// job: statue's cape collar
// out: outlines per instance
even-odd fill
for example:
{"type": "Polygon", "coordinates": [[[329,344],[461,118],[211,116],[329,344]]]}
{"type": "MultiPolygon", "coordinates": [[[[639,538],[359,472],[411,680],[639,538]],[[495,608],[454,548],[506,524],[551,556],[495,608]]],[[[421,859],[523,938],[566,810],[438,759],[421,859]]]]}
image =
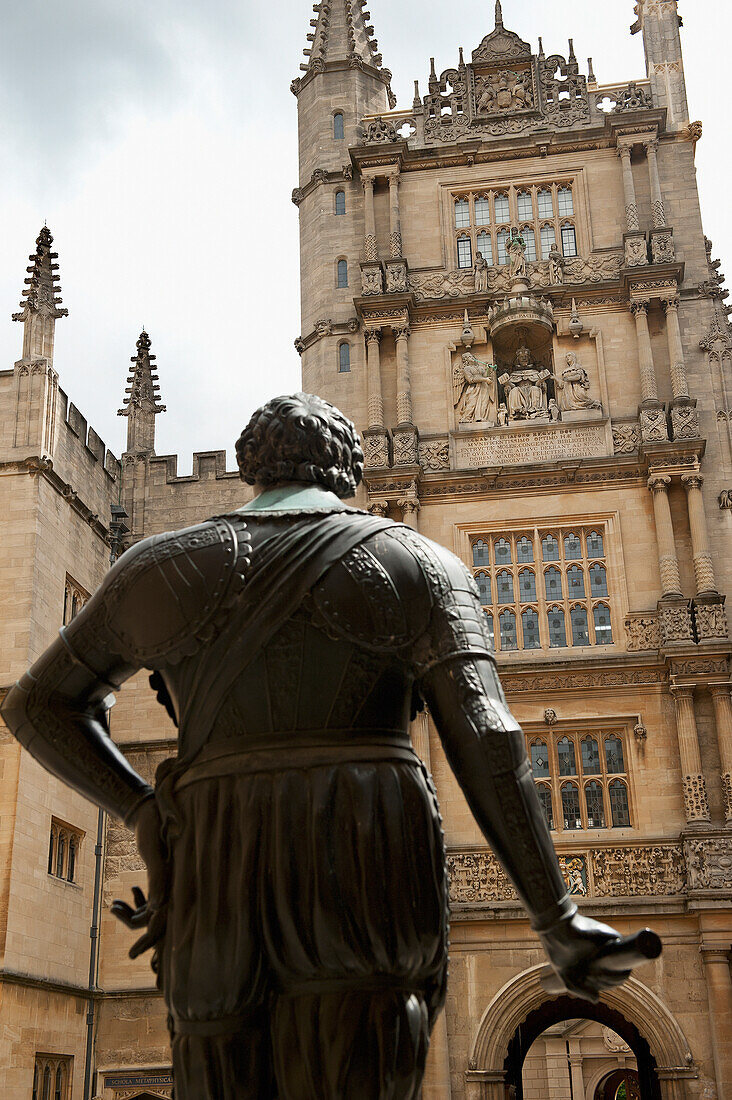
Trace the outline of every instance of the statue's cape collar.
{"type": "Polygon", "coordinates": [[[299,514],[320,514],[334,512],[360,512],[361,510],[345,503],[332,491],[320,485],[291,482],[265,489],[256,497],[237,511],[244,513],[263,513],[268,515],[299,514]]]}

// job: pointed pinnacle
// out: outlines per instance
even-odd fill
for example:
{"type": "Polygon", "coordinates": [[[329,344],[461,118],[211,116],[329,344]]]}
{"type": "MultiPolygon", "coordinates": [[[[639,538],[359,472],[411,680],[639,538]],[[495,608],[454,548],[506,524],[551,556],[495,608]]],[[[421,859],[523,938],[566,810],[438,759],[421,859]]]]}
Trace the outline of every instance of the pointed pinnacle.
{"type": "Polygon", "coordinates": [[[501,0],[496,0],[495,9],[495,21],[496,29],[503,28],[503,24],[502,7],[501,0]]]}

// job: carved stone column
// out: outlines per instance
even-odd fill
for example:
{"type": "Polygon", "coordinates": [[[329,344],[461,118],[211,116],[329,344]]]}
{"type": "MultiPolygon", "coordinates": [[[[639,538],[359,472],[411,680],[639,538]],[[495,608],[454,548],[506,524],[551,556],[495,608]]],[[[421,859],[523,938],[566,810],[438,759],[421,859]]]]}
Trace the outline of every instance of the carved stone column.
{"type": "Polygon", "coordinates": [[[409,361],[409,343],[410,329],[408,325],[394,326],[393,331],[396,344],[397,366],[397,420],[399,425],[411,425],[413,421],[413,415],[409,361]]]}
{"type": "Polygon", "coordinates": [[[363,183],[365,202],[365,228],[364,251],[366,262],[378,261],[378,251],[375,222],[374,197],[374,178],[364,177],[363,183]]]}
{"type": "Polygon", "coordinates": [[[382,331],[379,327],[365,331],[365,337],[367,348],[367,399],[368,425],[370,429],[384,428],[384,412],[381,381],[380,346],[382,331]]]}
{"type": "Polygon", "coordinates": [[[689,399],[689,394],[682,340],[679,323],[678,310],[680,300],[677,295],[662,301],[662,305],[666,315],[666,325],[669,350],[672,391],[674,399],[689,399]]]}
{"type": "Polygon", "coordinates": [[[666,216],[659,175],[657,158],[658,140],[653,139],[644,143],[647,155],[650,180],[652,222],[654,228],[661,228],[666,226],[666,216]]]}
{"type": "Polygon", "coordinates": [[[648,487],[652,494],[658,547],[659,565],[661,579],[662,597],[681,598],[681,583],[668,495],[668,489],[671,479],[669,475],[652,475],[648,480],[648,487]]]}
{"type": "Polygon", "coordinates": [[[732,697],[729,683],[709,684],[714,707],[716,731],[721,764],[721,777],[724,801],[724,809],[727,828],[732,828],[732,697]]]}
{"type": "Polygon", "coordinates": [[[399,185],[400,179],[397,171],[388,176],[390,203],[390,255],[394,260],[402,257],[402,242],[399,200],[399,185]]]}
{"type": "Polygon", "coordinates": [[[420,508],[420,503],[417,497],[412,492],[397,501],[398,505],[402,512],[402,521],[408,526],[414,529],[418,529],[418,515],[420,508]]]}
{"type": "Polygon", "coordinates": [[[702,943],[700,950],[704,964],[711,1028],[712,1048],[717,1088],[720,1100],[727,1100],[732,1094],[732,1062],[729,1057],[730,1037],[732,1033],[732,973],[730,969],[730,953],[728,947],[723,944],[715,945],[702,943]]]}
{"type": "Polygon", "coordinates": [[[387,516],[389,508],[388,501],[384,500],[372,500],[367,506],[367,510],[370,514],[384,518],[387,516]]]}
{"type": "Polygon", "coordinates": [[[694,708],[693,696],[694,690],[693,686],[672,686],[670,690],[674,699],[683,788],[685,813],[687,824],[710,823],[710,816],[705,779],[702,772],[701,759],[694,708]]]}
{"type": "Polygon", "coordinates": [[[638,231],[640,227],[631,163],[631,150],[629,146],[622,145],[617,148],[617,155],[621,159],[625,205],[626,227],[629,232],[638,231]]]}
{"type": "Polygon", "coordinates": [[[717,595],[717,589],[708,538],[708,532],[702,492],[703,476],[699,473],[683,474],[681,479],[686,489],[696,587],[698,596],[717,595]]]}
{"type": "Polygon", "coordinates": [[[635,318],[641,391],[640,423],[643,442],[663,442],[669,439],[665,412],[659,401],[651,341],[648,325],[649,300],[635,300],[630,302],[629,307],[635,318]]]}

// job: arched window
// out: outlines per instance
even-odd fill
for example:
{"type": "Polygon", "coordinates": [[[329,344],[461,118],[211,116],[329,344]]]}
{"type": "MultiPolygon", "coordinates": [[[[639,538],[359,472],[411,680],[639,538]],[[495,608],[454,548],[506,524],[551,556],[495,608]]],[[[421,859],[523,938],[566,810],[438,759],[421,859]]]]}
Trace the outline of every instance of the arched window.
{"type": "Polygon", "coordinates": [[[502,570],[497,573],[496,578],[498,601],[499,604],[514,603],[513,575],[507,570],[502,570]]]}
{"type": "Polygon", "coordinates": [[[541,189],[537,195],[538,217],[541,219],[550,219],[554,217],[553,197],[550,189],[541,189]]]}
{"type": "Polygon", "coordinates": [[[346,195],[344,190],[338,190],[335,195],[335,215],[346,215],[346,195]]]}
{"type": "Polygon", "coordinates": [[[556,243],[556,237],[555,230],[553,225],[543,225],[540,231],[541,254],[543,259],[548,259],[550,252],[556,243]]]}
{"type": "Polygon", "coordinates": [[[463,269],[467,269],[472,268],[473,264],[472,251],[472,242],[470,236],[460,236],[457,241],[457,246],[458,268],[463,269]]]}
{"type": "Polygon", "coordinates": [[[569,258],[577,256],[576,234],[575,227],[569,223],[565,223],[561,227],[562,251],[564,256],[569,258]]]}
{"type": "Polygon", "coordinates": [[[533,206],[531,193],[527,191],[519,191],[517,197],[517,202],[518,216],[520,220],[525,221],[533,220],[533,206]]]}
{"type": "Polygon", "coordinates": [[[540,804],[543,812],[549,829],[554,829],[552,799],[551,788],[545,784],[538,784],[536,789],[540,804]]]}
{"type": "Polygon", "coordinates": [[[337,265],[337,287],[341,289],[348,287],[348,262],[344,259],[339,259],[337,265]]]}
{"type": "Polygon", "coordinates": [[[468,199],[458,199],[455,203],[455,228],[466,228],[470,226],[470,208],[468,199]]]}
{"type": "Polygon", "coordinates": [[[595,531],[591,531],[587,536],[587,554],[588,558],[599,558],[604,557],[604,546],[602,533],[595,531]]]}
{"type": "Polygon", "coordinates": [[[552,566],[547,568],[544,574],[546,599],[551,601],[563,599],[562,590],[562,578],[561,571],[556,567],[552,566]]]}
{"type": "Polygon", "coordinates": [[[516,544],[517,554],[517,561],[520,563],[530,563],[534,561],[533,546],[533,542],[525,535],[518,539],[516,544]]]}
{"type": "Polygon", "coordinates": [[[572,642],[573,646],[589,646],[590,642],[587,611],[584,607],[576,606],[570,609],[570,616],[572,632],[572,642]]]}
{"type": "Polygon", "coordinates": [[[507,194],[496,194],[494,200],[495,220],[498,224],[510,222],[510,215],[509,200],[507,194]]]}
{"type": "Polygon", "coordinates": [[[590,592],[593,598],[608,596],[607,579],[606,568],[602,565],[597,563],[590,566],[589,570],[590,586],[590,592]]]}
{"type": "Polygon", "coordinates": [[[621,773],[625,771],[623,749],[622,741],[616,736],[610,736],[605,739],[605,754],[607,770],[610,773],[621,773]]]}
{"type": "Polygon", "coordinates": [[[550,773],[549,766],[549,761],[547,745],[545,742],[534,742],[530,747],[532,772],[535,778],[549,777],[550,773]]]}
{"type": "Polygon", "coordinates": [[[542,538],[542,557],[544,561],[555,561],[559,560],[559,546],[558,541],[553,535],[547,535],[542,538]]]}
{"type": "Polygon", "coordinates": [[[482,231],[477,235],[477,250],[486,261],[489,266],[493,265],[492,241],[489,233],[482,231]]]}
{"type": "Polygon", "coordinates": [[[54,829],[52,829],[50,834],[48,860],[48,873],[52,875],[54,867],[54,850],[56,838],[56,833],[54,829]]]}
{"type": "Polygon", "coordinates": [[[569,598],[585,598],[585,584],[583,570],[578,566],[570,566],[567,571],[568,594],[569,598]]]}
{"type": "Polygon", "coordinates": [[[520,598],[522,602],[532,602],[536,601],[536,586],[535,575],[532,570],[524,569],[519,572],[519,586],[520,598]]]}
{"type": "Polygon", "coordinates": [[[75,882],[75,874],[77,847],[77,842],[75,838],[71,836],[69,843],[68,865],[66,879],[70,882],[75,882]]]}
{"type": "Polygon", "coordinates": [[[499,614],[501,647],[502,651],[517,650],[516,620],[513,612],[506,610],[499,614]]]}
{"type": "Polygon", "coordinates": [[[350,372],[350,345],[345,341],[339,344],[339,373],[345,373],[350,372]]]}
{"type": "Polygon", "coordinates": [[[605,817],[603,799],[603,790],[600,783],[594,780],[586,784],[585,789],[585,796],[587,815],[588,828],[605,828],[605,817]]]}
{"type": "Polygon", "coordinates": [[[79,599],[78,594],[74,592],[72,597],[71,614],[72,620],[77,615],[79,608],[79,599]]]}
{"type": "Polygon", "coordinates": [[[560,217],[573,216],[574,214],[572,190],[570,186],[560,187],[558,193],[558,213],[560,217]]]}
{"type": "Polygon", "coordinates": [[[497,235],[497,259],[498,265],[506,265],[508,262],[508,256],[506,247],[509,235],[509,231],[506,229],[501,229],[497,235]]]}
{"type": "Polygon", "coordinates": [[[564,544],[565,559],[582,559],[582,549],[581,540],[579,536],[573,533],[565,535],[564,544]]]}
{"type": "Polygon", "coordinates": [[[608,645],[613,643],[613,639],[610,610],[606,604],[600,603],[595,606],[593,610],[593,615],[595,630],[595,640],[597,645],[608,645]]]}
{"type": "Polygon", "coordinates": [[[473,557],[473,563],[475,567],[489,565],[489,547],[487,542],[483,539],[479,539],[474,542],[472,547],[473,557]]]}
{"type": "Polygon", "coordinates": [[[497,540],[494,545],[495,561],[497,565],[501,565],[510,564],[512,559],[511,554],[511,546],[509,541],[502,537],[497,540]]]}
{"type": "Polygon", "coordinates": [[[612,821],[613,827],[621,827],[630,825],[629,808],[627,788],[624,782],[620,780],[612,780],[609,785],[609,793],[612,821]]]}
{"type": "Polygon", "coordinates": [[[580,811],[579,790],[576,784],[572,783],[565,783],[561,789],[562,811],[565,830],[582,829],[582,824],[580,811]]]}
{"type": "Polygon", "coordinates": [[[522,619],[523,649],[528,650],[533,650],[541,648],[539,628],[539,620],[537,612],[533,609],[529,608],[524,610],[521,617],[522,619]]]}
{"type": "Polygon", "coordinates": [[[550,647],[555,648],[567,647],[564,612],[562,608],[556,607],[548,609],[548,616],[550,647]]]}
{"type": "Polygon", "coordinates": [[[490,224],[490,204],[487,196],[478,196],[475,201],[475,219],[478,226],[490,224]]]}
{"type": "Polygon", "coordinates": [[[535,262],[537,258],[535,234],[534,229],[529,227],[522,227],[521,234],[523,236],[525,245],[525,259],[529,262],[535,262]]]}
{"type": "Polygon", "coordinates": [[[557,752],[559,764],[559,774],[563,776],[570,776],[577,775],[576,759],[574,742],[564,735],[557,743],[557,752]]]}
{"type": "Polygon", "coordinates": [[[63,1100],[63,1071],[61,1066],[58,1066],[56,1071],[55,1080],[54,1100],[63,1100]]]}
{"type": "Polygon", "coordinates": [[[489,605],[492,603],[491,592],[491,576],[483,572],[479,572],[475,577],[480,596],[481,603],[484,605],[489,605]]]}
{"type": "Polygon", "coordinates": [[[493,616],[489,611],[484,611],[489,638],[490,650],[495,650],[494,624],[493,616]]]}
{"type": "Polygon", "coordinates": [[[582,766],[584,774],[601,774],[601,764],[598,741],[592,737],[585,737],[581,742],[581,748],[582,766]]]}
{"type": "Polygon", "coordinates": [[[43,1073],[43,1077],[42,1100],[51,1100],[51,1086],[52,1082],[51,1075],[51,1069],[49,1065],[46,1065],[43,1073]]]}
{"type": "Polygon", "coordinates": [[[333,136],[335,140],[344,140],[344,116],[342,112],[336,112],[333,117],[333,136]]]}
{"type": "Polygon", "coordinates": [[[63,834],[60,834],[58,838],[56,860],[56,877],[63,878],[63,872],[65,852],[65,838],[63,834]]]}

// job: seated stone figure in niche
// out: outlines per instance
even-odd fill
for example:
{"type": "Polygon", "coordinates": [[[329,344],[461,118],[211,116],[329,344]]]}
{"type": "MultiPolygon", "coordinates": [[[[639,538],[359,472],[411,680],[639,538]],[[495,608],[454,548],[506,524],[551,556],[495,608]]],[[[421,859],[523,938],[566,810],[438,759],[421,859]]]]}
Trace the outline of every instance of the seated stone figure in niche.
{"type": "Polygon", "coordinates": [[[505,391],[509,420],[524,419],[548,418],[549,414],[548,405],[546,379],[550,377],[550,372],[545,369],[539,369],[535,364],[530,350],[525,346],[520,346],[516,352],[514,369],[498,378],[505,391]]]}
{"type": "Polygon", "coordinates": [[[169,1012],[176,1100],[414,1100],[420,1091],[431,1030],[446,997],[448,906],[445,851],[434,785],[409,741],[409,720],[426,702],[455,775],[483,832],[509,874],[551,961],[560,990],[591,999],[624,980],[640,957],[612,928],[579,914],[560,870],[529,766],[524,735],[506,705],[473,576],[453,554],[407,527],[347,505],[362,477],[364,456],[352,423],[312,394],[274,399],[255,413],[236,445],[241,475],[259,494],[246,506],[187,529],[142,540],[120,558],[91,599],[5,699],[2,716],[13,733],[47,769],[133,828],[148,871],[148,894],[136,887],[133,906],[115,901],[113,911],[141,934],[131,955],[155,948],[154,964],[169,1012]],[[150,670],[158,697],[179,727],[178,756],[160,766],[154,791],[112,743],[107,718],[112,693],[142,667],[150,670]]]}
{"type": "Polygon", "coordinates": [[[459,363],[453,367],[453,401],[459,423],[485,422],[495,426],[497,414],[497,390],[495,369],[492,365],[479,360],[470,352],[464,352],[459,363]]]}
{"type": "Polygon", "coordinates": [[[578,361],[577,355],[573,352],[568,352],[565,357],[567,368],[563,371],[561,377],[555,378],[555,385],[558,395],[560,409],[564,411],[570,411],[586,409],[601,409],[601,404],[589,396],[590,382],[587,373],[578,361]]]}

